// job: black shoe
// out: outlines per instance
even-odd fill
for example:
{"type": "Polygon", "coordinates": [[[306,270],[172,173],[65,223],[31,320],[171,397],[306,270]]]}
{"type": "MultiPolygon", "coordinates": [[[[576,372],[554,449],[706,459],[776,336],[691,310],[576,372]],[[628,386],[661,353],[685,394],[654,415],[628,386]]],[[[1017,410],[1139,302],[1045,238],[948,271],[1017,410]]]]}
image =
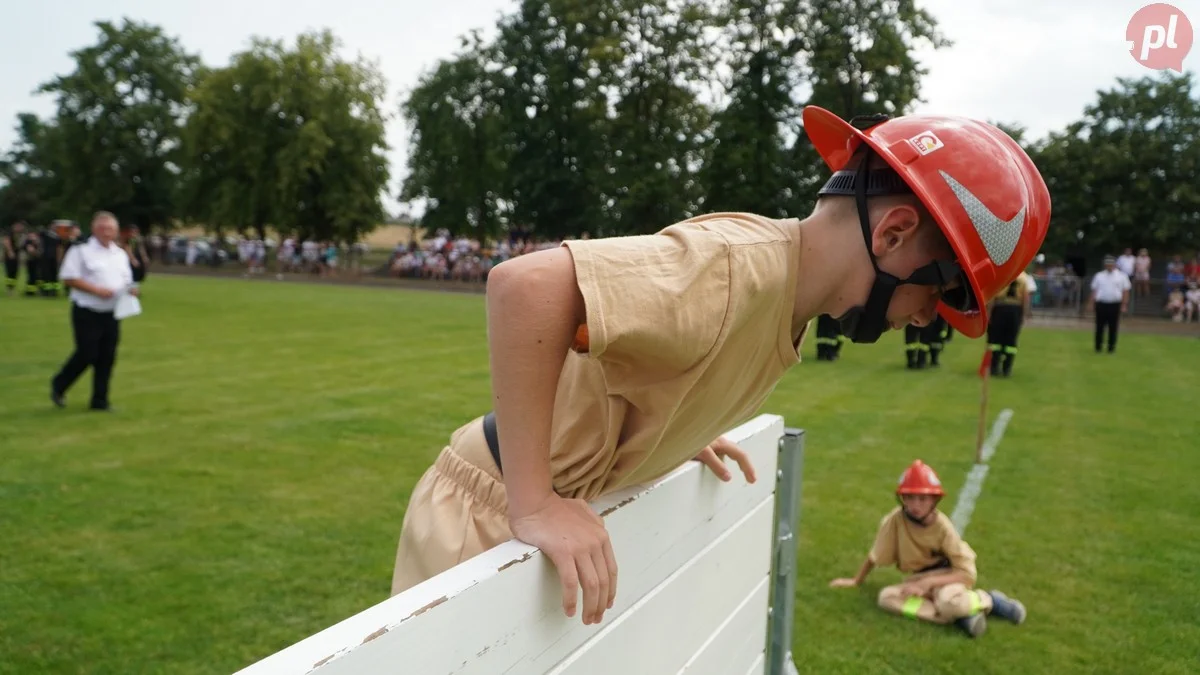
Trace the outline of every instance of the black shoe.
{"type": "Polygon", "coordinates": [[[92,403],[89,407],[89,410],[94,411],[98,411],[111,412],[111,406],[107,403],[100,404],[96,403],[92,403]]]}
{"type": "Polygon", "coordinates": [[[65,395],[55,390],[52,384],[50,397],[55,406],[59,408],[63,408],[66,406],[65,395]]]}

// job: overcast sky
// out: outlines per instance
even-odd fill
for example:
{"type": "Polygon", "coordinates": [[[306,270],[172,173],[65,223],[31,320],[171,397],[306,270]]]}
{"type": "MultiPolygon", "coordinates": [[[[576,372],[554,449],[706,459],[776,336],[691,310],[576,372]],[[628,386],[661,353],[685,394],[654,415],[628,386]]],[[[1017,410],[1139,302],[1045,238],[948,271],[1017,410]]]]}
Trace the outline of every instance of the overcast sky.
{"type": "MultiPolygon", "coordinates": [[[[53,110],[51,98],[31,94],[38,84],[73,67],[67,53],[97,40],[93,21],[128,17],[160,25],[210,65],[223,65],[255,35],[289,40],[304,30],[328,27],[341,39],[349,56],[359,53],[377,62],[389,83],[388,110],[394,112],[403,91],[415,83],[420,73],[457,49],[459,36],[472,29],[490,29],[499,15],[514,9],[517,0],[446,0],[434,3],[411,0],[125,0],[41,0],[34,2],[1,1],[0,39],[5,56],[0,62],[0,152],[13,142],[15,115],[24,110],[48,116],[53,110]]],[[[1048,0],[918,0],[918,5],[932,12],[954,47],[918,55],[930,71],[924,82],[922,110],[968,115],[1022,124],[1036,137],[1078,118],[1097,90],[1114,85],[1117,77],[1139,77],[1152,72],[1134,61],[1127,48],[1125,31],[1131,16],[1147,2],[1116,0],[1053,3],[1048,0]]],[[[394,181],[388,192],[394,193],[405,162],[407,131],[397,118],[389,128],[394,181]]],[[[1193,48],[1184,61],[1185,69],[1196,73],[1200,58],[1193,48]]],[[[1190,2],[1177,4],[1200,20],[1200,5],[1190,2]]]]}

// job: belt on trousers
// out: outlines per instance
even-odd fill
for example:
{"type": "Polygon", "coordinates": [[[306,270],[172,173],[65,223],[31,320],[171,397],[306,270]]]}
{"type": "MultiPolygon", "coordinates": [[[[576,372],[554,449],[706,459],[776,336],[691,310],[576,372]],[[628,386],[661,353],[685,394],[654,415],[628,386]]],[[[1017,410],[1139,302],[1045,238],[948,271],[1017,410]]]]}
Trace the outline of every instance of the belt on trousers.
{"type": "Polygon", "coordinates": [[[498,469],[503,473],[499,448],[498,436],[497,432],[494,412],[488,412],[483,419],[483,432],[491,455],[498,469]]]}

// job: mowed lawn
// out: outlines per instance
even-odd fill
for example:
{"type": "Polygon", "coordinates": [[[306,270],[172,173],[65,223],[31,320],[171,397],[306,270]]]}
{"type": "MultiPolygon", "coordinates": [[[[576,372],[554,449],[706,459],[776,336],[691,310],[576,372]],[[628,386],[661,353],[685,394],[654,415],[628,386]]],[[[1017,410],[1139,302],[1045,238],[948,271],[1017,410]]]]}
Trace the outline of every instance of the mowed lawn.
{"type": "MultiPolygon", "coordinates": [[[[47,381],[70,351],[67,301],[0,297],[0,624],[0,673],[229,673],[386,598],[399,526],[410,489],[456,426],[487,409],[489,392],[483,297],[443,293],[155,275],[145,284],[145,315],[126,321],[113,389],[114,415],[86,412],[90,372],[70,391],[68,410],[51,407],[47,381]]],[[[891,492],[902,469],[918,456],[935,466],[951,494],[942,506],[948,514],[972,464],[979,403],[978,361],[984,343],[955,336],[939,371],[906,372],[901,334],[891,333],[875,345],[848,345],[836,364],[815,361],[815,340],[764,408],[807,430],[794,647],[797,664],[805,673],[1195,673],[1200,631],[1195,620],[1200,582],[1200,428],[1196,416],[1200,345],[1193,339],[1124,334],[1116,355],[1092,354],[1089,333],[1028,328],[1023,335],[1014,378],[992,382],[988,424],[1005,407],[1014,411],[965,535],[979,553],[980,586],[1006,590],[1029,606],[1029,622],[1018,628],[995,619],[983,639],[971,642],[955,630],[887,616],[873,605],[878,589],[901,578],[894,570],[877,570],[862,589],[830,590],[828,580],[854,574],[869,547],[878,521],[895,503],[891,492]]]]}

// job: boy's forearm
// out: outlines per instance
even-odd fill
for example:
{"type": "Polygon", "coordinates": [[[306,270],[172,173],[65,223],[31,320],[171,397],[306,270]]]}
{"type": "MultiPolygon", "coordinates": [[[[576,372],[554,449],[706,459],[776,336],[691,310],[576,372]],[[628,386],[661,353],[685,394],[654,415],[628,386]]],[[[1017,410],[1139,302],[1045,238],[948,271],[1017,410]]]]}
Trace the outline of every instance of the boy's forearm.
{"type": "Polygon", "coordinates": [[[487,287],[487,314],[494,411],[511,519],[526,515],[553,492],[549,460],[551,425],[558,380],[581,317],[582,300],[576,285],[569,252],[564,248],[514,259],[493,269],[487,287]]]}
{"type": "Polygon", "coordinates": [[[864,560],[864,561],[858,572],[854,578],[856,584],[860,585],[864,582],[874,566],[869,557],[864,560]]]}

